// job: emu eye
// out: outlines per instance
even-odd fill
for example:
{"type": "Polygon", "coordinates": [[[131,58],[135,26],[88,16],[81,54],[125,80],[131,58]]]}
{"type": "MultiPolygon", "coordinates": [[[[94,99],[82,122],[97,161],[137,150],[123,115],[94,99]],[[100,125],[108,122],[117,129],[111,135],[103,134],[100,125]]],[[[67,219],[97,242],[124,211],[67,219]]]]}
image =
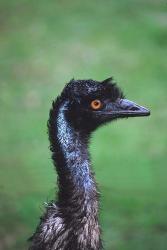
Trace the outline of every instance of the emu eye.
{"type": "Polygon", "coordinates": [[[96,99],[97,100],[93,100],[91,103],[91,108],[95,110],[97,110],[101,108],[102,106],[102,102],[100,100],[96,99]]]}

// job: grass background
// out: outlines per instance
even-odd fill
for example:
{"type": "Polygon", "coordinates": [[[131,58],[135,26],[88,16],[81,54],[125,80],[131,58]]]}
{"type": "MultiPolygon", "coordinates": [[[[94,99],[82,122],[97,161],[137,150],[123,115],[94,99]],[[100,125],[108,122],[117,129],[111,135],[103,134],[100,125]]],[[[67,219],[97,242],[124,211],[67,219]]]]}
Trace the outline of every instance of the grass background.
{"type": "Polygon", "coordinates": [[[131,119],[116,122],[99,129],[92,138],[91,151],[93,164],[101,191],[101,213],[100,218],[102,226],[105,250],[167,250],[167,168],[166,164],[167,152],[167,110],[166,105],[167,81],[167,65],[166,61],[167,49],[166,43],[167,39],[167,7],[165,1],[157,0],[103,0],[81,1],[53,0],[43,1],[14,0],[10,1],[0,0],[0,127],[0,249],[7,250],[16,250],[27,249],[27,239],[35,229],[43,209],[43,202],[54,198],[56,178],[51,161],[48,146],[46,123],[51,102],[61,91],[65,83],[73,77],[78,78],[91,78],[101,80],[113,75],[125,91],[126,97],[148,107],[153,111],[151,117],[131,119]]]}

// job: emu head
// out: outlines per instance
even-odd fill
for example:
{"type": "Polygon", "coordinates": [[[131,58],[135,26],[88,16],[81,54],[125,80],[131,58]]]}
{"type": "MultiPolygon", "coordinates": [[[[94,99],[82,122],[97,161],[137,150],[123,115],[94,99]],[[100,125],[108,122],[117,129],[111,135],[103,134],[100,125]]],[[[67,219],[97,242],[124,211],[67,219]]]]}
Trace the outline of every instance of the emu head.
{"type": "Polygon", "coordinates": [[[112,78],[109,78],[101,82],[89,79],[87,80],[71,80],[66,86],[63,91],[61,95],[61,100],[67,102],[66,109],[66,114],[69,121],[76,130],[81,131],[91,132],[101,125],[119,118],[135,117],[142,116],[150,116],[150,111],[146,108],[135,103],[129,100],[125,99],[123,93],[119,87],[113,82],[112,78]]]}

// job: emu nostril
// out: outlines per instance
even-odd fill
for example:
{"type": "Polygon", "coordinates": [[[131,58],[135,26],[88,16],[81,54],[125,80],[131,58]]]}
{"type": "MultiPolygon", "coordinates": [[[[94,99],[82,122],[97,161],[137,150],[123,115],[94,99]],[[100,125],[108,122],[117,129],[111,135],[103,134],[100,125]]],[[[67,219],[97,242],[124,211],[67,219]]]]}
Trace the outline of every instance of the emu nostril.
{"type": "Polygon", "coordinates": [[[134,106],[129,109],[129,110],[136,111],[140,109],[136,106],[134,106]]]}

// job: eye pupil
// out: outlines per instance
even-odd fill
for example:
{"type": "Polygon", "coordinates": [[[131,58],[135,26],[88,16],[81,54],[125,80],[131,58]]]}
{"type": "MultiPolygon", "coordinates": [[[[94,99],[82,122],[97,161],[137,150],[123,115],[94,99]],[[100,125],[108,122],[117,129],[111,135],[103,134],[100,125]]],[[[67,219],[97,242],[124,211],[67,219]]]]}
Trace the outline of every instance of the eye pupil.
{"type": "Polygon", "coordinates": [[[91,108],[95,110],[100,109],[102,105],[101,101],[99,100],[93,100],[91,103],[91,108]]]}

